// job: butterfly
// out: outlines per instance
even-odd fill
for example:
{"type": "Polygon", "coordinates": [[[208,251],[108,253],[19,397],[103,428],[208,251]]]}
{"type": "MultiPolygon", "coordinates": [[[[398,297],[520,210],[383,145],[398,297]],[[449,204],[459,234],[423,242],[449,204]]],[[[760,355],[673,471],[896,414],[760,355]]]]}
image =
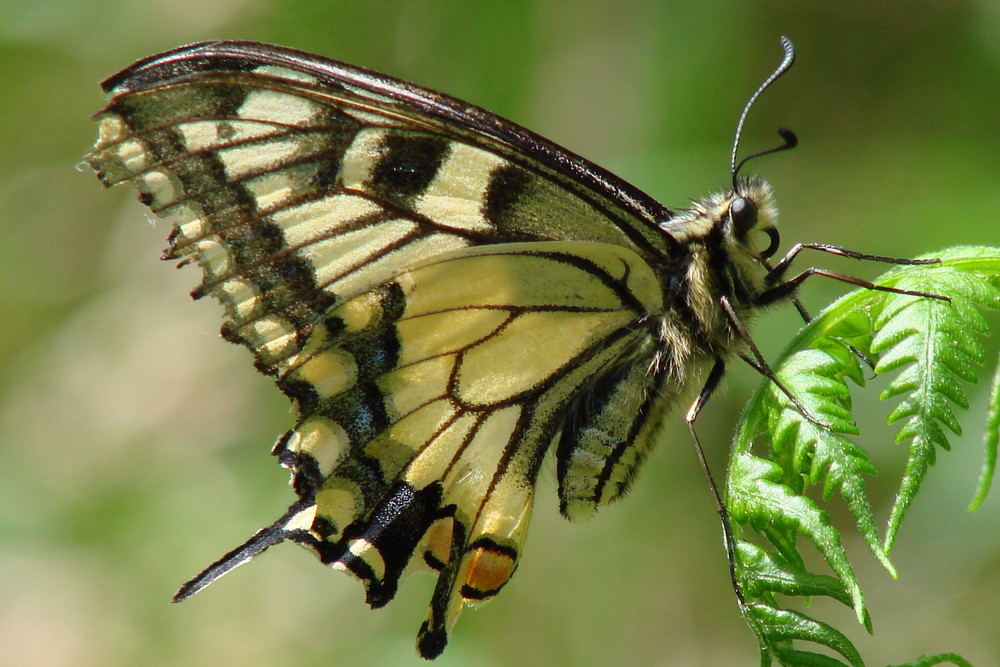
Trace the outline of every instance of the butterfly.
{"type": "MultiPolygon", "coordinates": [[[[690,421],[748,337],[743,322],[759,306],[790,296],[805,277],[782,278],[798,246],[773,268],[768,263],[779,244],[771,187],[761,178],[740,176],[733,152],[732,185],[677,212],[594,164],[501,117],[462,101],[374,72],[292,49],[250,42],[220,41],[194,44],[143,59],[103,83],[111,101],[97,116],[100,137],[86,160],[107,187],[131,182],[143,203],[173,225],[164,259],[197,264],[204,275],[193,297],[212,296],[225,308],[222,337],[251,349],[258,370],[271,376],[295,407],[296,424],[276,440],[272,454],[289,470],[297,499],[283,516],[183,586],[174,601],[184,599],[274,544],[289,540],[310,549],[322,562],[360,578],[372,608],[389,603],[406,573],[422,569],[437,573],[437,582],[416,645],[426,659],[439,656],[464,605],[493,598],[517,568],[530,518],[536,479],[546,456],[555,456],[561,512],[579,519],[624,496],[656,441],[666,414],[711,369],[690,421]]],[[[792,65],[792,44],[784,39],[785,59],[762,89],[792,65]]]]}

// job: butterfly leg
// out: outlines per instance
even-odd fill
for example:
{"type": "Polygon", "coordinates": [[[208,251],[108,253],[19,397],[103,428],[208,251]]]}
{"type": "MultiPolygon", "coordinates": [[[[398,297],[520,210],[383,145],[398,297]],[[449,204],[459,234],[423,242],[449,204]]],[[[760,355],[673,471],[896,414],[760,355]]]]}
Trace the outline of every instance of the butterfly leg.
{"type": "MultiPolygon", "coordinates": [[[[765,260],[764,264],[770,269],[765,280],[772,286],[757,298],[757,305],[764,305],[792,294],[803,281],[811,275],[822,275],[870,289],[939,299],[950,301],[947,297],[934,294],[877,286],[871,283],[838,273],[815,268],[808,269],[789,281],[781,282],[782,277],[798,253],[805,249],[811,249],[860,260],[873,261],[892,264],[909,265],[940,264],[939,259],[915,259],[897,258],[866,254],[827,244],[810,244],[796,243],[773,268],[765,260]]],[[[799,299],[793,295],[790,299],[806,323],[812,322],[812,318],[799,299]]],[[[875,362],[860,350],[849,345],[858,358],[872,369],[875,362]]]]}
{"type": "MultiPolygon", "coordinates": [[[[871,369],[874,369],[875,365],[874,361],[866,354],[861,350],[853,345],[845,342],[847,346],[857,358],[871,369]]],[[[804,306],[797,296],[792,296],[791,301],[807,325],[812,322],[813,318],[804,306]]],[[[743,358],[749,363],[751,362],[744,356],[743,358]]]]}
{"type": "Polygon", "coordinates": [[[927,298],[933,298],[950,302],[950,298],[942,295],[913,290],[908,290],[878,285],[862,279],[830,270],[814,267],[810,267],[787,281],[779,282],[760,294],[755,301],[755,305],[761,306],[769,304],[788,296],[794,292],[807,278],[817,274],[867,289],[927,298]]]}
{"type": "MultiPolygon", "coordinates": [[[[710,486],[722,524],[730,571],[731,581],[741,607],[746,603],[737,579],[735,557],[735,543],[728,511],[712,474],[695,428],[695,423],[698,415],[718,386],[725,372],[725,365],[723,359],[716,359],[701,391],[685,415],[685,420],[694,443],[699,460],[710,486]]],[[[750,366],[766,377],[779,388],[806,419],[822,428],[831,428],[814,418],[774,373],[759,350],[727,297],[723,296],[719,301],[729,321],[751,351],[753,358],[744,354],[740,355],[750,366]]]]}
{"type": "Polygon", "coordinates": [[[732,585],[741,608],[747,604],[740,588],[736,574],[735,551],[735,541],[728,512],[717,485],[712,474],[695,428],[695,422],[701,410],[718,386],[725,372],[725,365],[723,359],[716,359],[701,391],[685,415],[685,421],[695,445],[697,455],[710,487],[722,525],[732,585]]]}
{"type": "MultiPolygon", "coordinates": [[[[935,294],[876,285],[868,281],[837,272],[811,266],[789,280],[781,280],[791,263],[802,250],[810,249],[855,259],[894,264],[911,265],[941,264],[939,259],[914,259],[896,258],[865,254],[828,244],[805,244],[799,243],[794,245],[784,257],[770,270],[765,279],[770,287],[757,296],[754,305],[763,306],[789,296],[811,275],[820,275],[868,289],[950,301],[947,297],[935,294]]],[[[796,306],[807,322],[811,319],[796,299],[796,306]]]]}
{"type": "Polygon", "coordinates": [[[777,377],[766,361],[754,342],[748,331],[733,308],[728,298],[723,295],[720,299],[720,303],[727,317],[753,355],[753,359],[745,355],[740,355],[749,365],[772,382],[779,388],[796,408],[807,420],[821,428],[829,430],[830,426],[813,417],[794,395],[777,377]]]}
{"type": "Polygon", "coordinates": [[[768,278],[773,281],[782,275],[797,255],[803,250],[810,249],[854,259],[901,265],[913,265],[940,264],[940,259],[914,259],[890,257],[861,253],[834,245],[828,244],[796,243],[786,254],[770,271],[768,278]]]}

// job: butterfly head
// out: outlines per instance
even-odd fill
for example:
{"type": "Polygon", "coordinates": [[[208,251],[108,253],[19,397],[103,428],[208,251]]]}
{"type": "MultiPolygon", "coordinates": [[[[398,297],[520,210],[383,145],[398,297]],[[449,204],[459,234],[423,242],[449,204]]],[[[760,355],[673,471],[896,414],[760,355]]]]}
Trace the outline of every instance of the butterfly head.
{"type": "Polygon", "coordinates": [[[680,212],[669,220],[660,222],[661,228],[690,250],[696,245],[722,249],[734,263],[750,262],[756,264],[774,255],[778,248],[779,240],[776,224],[778,214],[770,184],[760,177],[741,177],[736,182],[734,188],[722,190],[694,202],[690,208],[680,212]]]}
{"type": "Polygon", "coordinates": [[[722,228],[722,235],[728,242],[728,250],[732,253],[739,252],[756,261],[769,259],[776,253],[781,240],[776,225],[778,213],[769,183],[761,178],[738,178],[735,190],[728,191],[725,203],[726,211],[722,213],[717,222],[722,228]]]}

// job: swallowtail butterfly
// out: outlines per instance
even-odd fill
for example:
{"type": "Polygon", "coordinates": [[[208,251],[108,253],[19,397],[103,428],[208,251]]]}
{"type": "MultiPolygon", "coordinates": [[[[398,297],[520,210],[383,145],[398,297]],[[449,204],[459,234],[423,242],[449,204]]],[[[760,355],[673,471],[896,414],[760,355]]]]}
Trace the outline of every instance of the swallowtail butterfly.
{"type": "MultiPolygon", "coordinates": [[[[712,369],[690,421],[721,376],[723,365],[748,340],[741,322],[758,306],[789,296],[809,272],[782,279],[799,245],[772,269],[766,260],[777,251],[776,211],[767,182],[733,173],[732,186],[676,212],[605,170],[505,119],[469,104],[378,73],[291,49],[251,42],[225,41],[190,45],[141,60],[103,83],[111,101],[98,115],[100,138],[86,159],[107,187],[132,182],[142,202],[173,225],[164,259],[198,263],[204,276],[193,297],[214,296],[226,309],[222,337],[250,348],[258,370],[272,377],[296,408],[296,425],[278,438],[272,452],[290,472],[297,499],[284,515],[181,588],[175,599],[184,599],[275,543],[291,540],[311,550],[325,564],[350,572],[365,583],[368,604],[377,608],[392,600],[405,573],[426,568],[437,573],[437,584],[418,638],[418,652],[429,659],[441,653],[464,604],[494,597],[514,573],[525,539],[539,467],[549,451],[555,455],[561,511],[569,518],[585,517],[625,494],[656,440],[665,415],[708,367],[712,369]]],[[[765,86],[791,65],[792,45],[785,39],[785,60],[765,86]]]]}

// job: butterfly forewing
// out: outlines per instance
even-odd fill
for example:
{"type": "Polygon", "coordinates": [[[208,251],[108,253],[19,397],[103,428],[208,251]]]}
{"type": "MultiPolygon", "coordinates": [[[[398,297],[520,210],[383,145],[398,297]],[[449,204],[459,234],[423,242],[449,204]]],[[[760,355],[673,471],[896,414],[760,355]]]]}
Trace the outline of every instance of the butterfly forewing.
{"type": "MultiPolygon", "coordinates": [[[[100,115],[100,140],[87,159],[108,186],[132,181],[145,204],[174,223],[165,257],[198,262],[205,275],[194,296],[212,295],[225,306],[224,337],[247,346],[297,408],[297,423],[274,447],[279,460],[291,470],[299,502],[273,530],[312,549],[322,561],[361,577],[373,607],[391,600],[403,575],[413,569],[436,569],[439,578],[419,643],[423,656],[439,654],[465,600],[487,600],[503,586],[516,567],[528,523],[535,479],[546,450],[556,441],[563,513],[581,517],[623,493],[653,441],[661,416],[678,392],[691,345],[664,311],[686,308],[684,276],[705,271],[712,257],[694,262],[658,224],[672,214],[639,191],[592,164],[476,107],[371,72],[277,47],[240,43],[215,43],[188,47],[142,61],[105,83],[113,99],[100,115]],[[679,343],[665,353],[663,339],[679,343]]],[[[221,574],[246,559],[218,563],[221,574]]]]}

